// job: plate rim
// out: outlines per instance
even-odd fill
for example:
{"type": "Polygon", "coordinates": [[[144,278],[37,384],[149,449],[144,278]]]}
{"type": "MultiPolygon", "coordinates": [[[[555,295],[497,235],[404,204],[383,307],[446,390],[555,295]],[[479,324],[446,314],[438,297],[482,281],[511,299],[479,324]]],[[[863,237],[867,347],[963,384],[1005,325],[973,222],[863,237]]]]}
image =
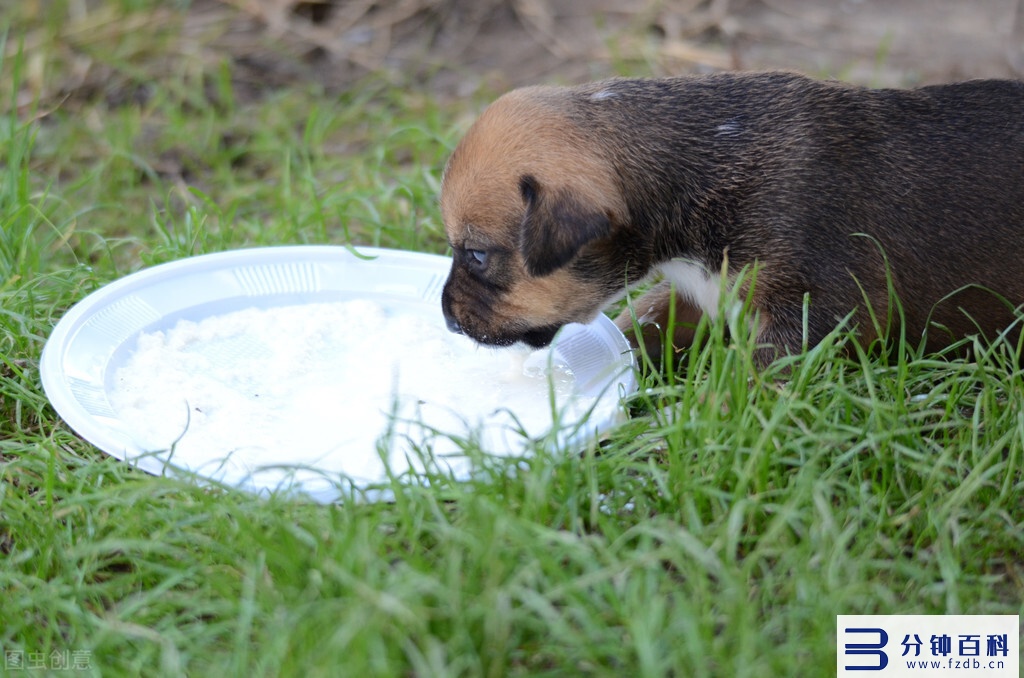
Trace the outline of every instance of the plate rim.
{"type": "MultiPolygon", "coordinates": [[[[350,263],[384,258],[391,265],[404,263],[426,268],[436,267],[439,274],[451,265],[452,258],[437,254],[371,246],[287,244],[283,245],[248,247],[201,254],[159,263],[133,272],[104,284],[75,303],[57,320],[43,346],[39,363],[40,377],[44,393],[55,411],[76,436],[105,454],[155,475],[161,475],[169,470],[179,470],[165,454],[141,452],[137,454],[124,444],[123,436],[108,426],[87,410],[71,390],[70,379],[64,368],[64,360],[78,332],[91,316],[137,289],[163,282],[190,269],[218,268],[228,270],[239,264],[253,265],[300,261],[345,258],[350,263]]],[[[621,391],[621,373],[627,373],[625,393],[619,393],[619,398],[636,390],[635,357],[625,338],[607,315],[600,313],[593,319],[618,333],[610,335],[623,347],[623,354],[628,356],[607,386],[621,391]]],[[[605,421],[595,428],[588,426],[587,440],[614,425],[615,421],[605,421]]],[[[212,479],[200,470],[190,467],[184,471],[205,481],[212,479]]],[[[246,490],[258,492],[264,486],[252,487],[228,483],[246,490]]]]}

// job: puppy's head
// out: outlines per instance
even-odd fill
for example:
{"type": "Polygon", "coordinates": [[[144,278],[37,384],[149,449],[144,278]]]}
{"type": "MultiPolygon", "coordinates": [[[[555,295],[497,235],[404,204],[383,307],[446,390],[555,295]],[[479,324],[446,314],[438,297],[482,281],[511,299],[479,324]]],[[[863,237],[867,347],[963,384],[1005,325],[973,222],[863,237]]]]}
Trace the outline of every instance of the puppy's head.
{"type": "Polygon", "coordinates": [[[450,328],[485,344],[506,345],[522,341],[534,346],[545,346],[564,323],[589,321],[622,290],[624,279],[614,247],[615,235],[625,217],[624,197],[598,145],[569,113],[571,90],[552,88],[529,88],[509,93],[492,104],[468,132],[450,158],[442,180],[441,209],[454,259],[442,296],[443,311],[450,328]]]}

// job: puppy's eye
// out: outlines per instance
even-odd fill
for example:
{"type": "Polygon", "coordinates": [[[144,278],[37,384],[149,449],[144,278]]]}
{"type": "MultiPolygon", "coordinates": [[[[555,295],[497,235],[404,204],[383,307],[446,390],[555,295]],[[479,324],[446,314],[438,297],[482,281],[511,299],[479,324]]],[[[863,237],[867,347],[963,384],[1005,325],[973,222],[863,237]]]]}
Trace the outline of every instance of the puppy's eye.
{"type": "Polygon", "coordinates": [[[471,265],[480,270],[486,267],[488,260],[488,253],[482,250],[468,249],[465,251],[471,265]]]}

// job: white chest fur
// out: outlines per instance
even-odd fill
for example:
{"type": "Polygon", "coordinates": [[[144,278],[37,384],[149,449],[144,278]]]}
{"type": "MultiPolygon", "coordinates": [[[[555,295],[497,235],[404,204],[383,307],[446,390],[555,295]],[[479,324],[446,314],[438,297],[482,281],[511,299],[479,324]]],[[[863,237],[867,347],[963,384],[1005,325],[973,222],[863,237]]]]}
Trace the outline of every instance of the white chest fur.
{"type": "Polygon", "coordinates": [[[679,260],[674,260],[663,264],[659,268],[663,275],[674,283],[678,294],[684,296],[711,318],[718,316],[722,281],[718,275],[712,275],[702,266],[691,261],[679,260]]]}

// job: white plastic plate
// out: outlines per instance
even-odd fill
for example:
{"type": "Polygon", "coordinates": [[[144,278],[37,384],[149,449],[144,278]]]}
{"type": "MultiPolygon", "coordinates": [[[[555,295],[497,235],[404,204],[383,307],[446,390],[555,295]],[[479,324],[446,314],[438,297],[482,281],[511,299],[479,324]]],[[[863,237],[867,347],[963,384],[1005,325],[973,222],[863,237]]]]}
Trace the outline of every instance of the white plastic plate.
{"type": "MultiPolygon", "coordinates": [[[[287,246],[237,250],[194,257],[149,268],[110,283],[76,304],[57,324],[43,350],[40,369],[44,391],[59,414],[80,436],[101,450],[153,474],[181,471],[256,492],[293,488],[321,502],[335,501],[345,482],[363,486],[387,482],[388,472],[418,467],[406,450],[393,450],[386,470],[377,445],[367,449],[336,448],[330,453],[303,457],[301,450],[285,450],[269,463],[265,454],[247,460],[244,449],[231,452],[226,458],[182,461],[169,450],[146,449],[132,434],[133,428],[110,402],[116,372],[128,362],[141,334],[169,330],[182,320],[197,321],[249,308],[267,308],[359,299],[379,301],[398,313],[412,313],[443,325],[439,297],[451,263],[447,257],[375,248],[359,248],[359,257],[346,248],[327,246],[287,246]],[[335,471],[354,459],[377,469],[357,477],[338,478],[335,471]]],[[[636,389],[632,356],[625,338],[605,315],[588,324],[565,326],[542,359],[564,364],[574,374],[576,392],[596,400],[587,417],[557,433],[557,440],[570,447],[582,445],[624,418],[620,398],[636,389]]],[[[427,447],[458,477],[465,477],[472,469],[451,439],[434,436],[427,447]]],[[[527,446],[524,437],[511,431],[486,438],[488,454],[522,454],[527,446]]],[[[455,436],[471,435],[466,431],[445,431],[455,436]]],[[[358,385],[353,385],[353,397],[359,397],[358,385]]],[[[409,430],[402,432],[407,444],[409,430]]]]}

